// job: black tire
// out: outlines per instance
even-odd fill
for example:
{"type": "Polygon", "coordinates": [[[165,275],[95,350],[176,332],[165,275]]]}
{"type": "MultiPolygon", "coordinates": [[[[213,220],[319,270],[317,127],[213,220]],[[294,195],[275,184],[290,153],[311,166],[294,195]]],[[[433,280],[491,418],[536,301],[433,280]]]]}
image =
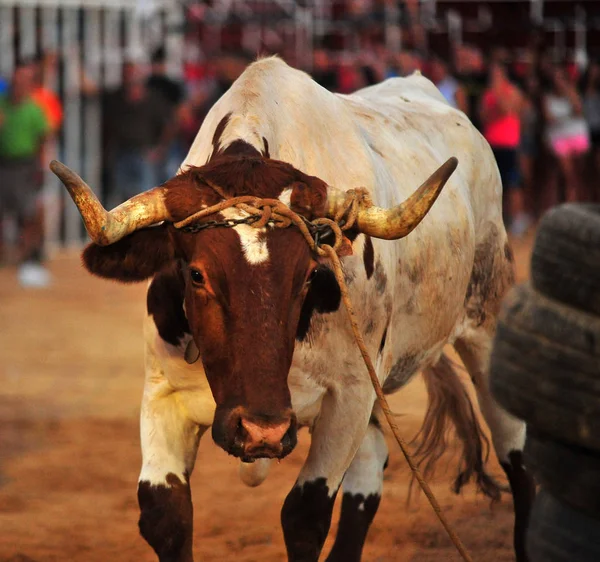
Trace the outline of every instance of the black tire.
{"type": "Polygon", "coordinates": [[[492,393],[501,405],[514,415],[539,430],[568,443],[600,451],[600,318],[575,310],[542,296],[526,284],[513,290],[505,301],[501,312],[491,358],[490,384],[492,393]]]}
{"type": "Polygon", "coordinates": [[[598,562],[600,558],[600,520],[591,518],[567,505],[551,495],[548,491],[542,488],[536,498],[531,515],[527,537],[527,551],[531,562],[598,562]]]}
{"type": "Polygon", "coordinates": [[[531,262],[531,277],[533,286],[542,294],[582,310],[600,315],[600,205],[571,203],[559,206],[546,213],[540,222],[533,250],[531,262]]]}
{"type": "Polygon", "coordinates": [[[524,451],[525,464],[532,473],[536,481],[559,499],[592,517],[600,518],[600,453],[587,449],[566,444],[529,428],[524,451]]]}

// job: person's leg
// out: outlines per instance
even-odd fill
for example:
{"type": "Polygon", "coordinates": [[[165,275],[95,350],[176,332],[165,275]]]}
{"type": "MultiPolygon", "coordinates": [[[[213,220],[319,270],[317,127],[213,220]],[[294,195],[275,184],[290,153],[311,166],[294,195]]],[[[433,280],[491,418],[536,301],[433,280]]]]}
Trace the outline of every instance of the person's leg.
{"type": "Polygon", "coordinates": [[[531,224],[531,220],[525,209],[525,196],[524,191],[521,185],[521,179],[517,149],[505,149],[505,159],[504,164],[505,168],[504,172],[505,180],[504,186],[507,191],[509,215],[512,219],[510,229],[512,234],[516,236],[522,236],[531,224]]]}
{"type": "Polygon", "coordinates": [[[37,161],[21,163],[17,168],[17,174],[15,195],[16,209],[21,228],[20,241],[20,258],[21,264],[18,275],[22,285],[33,287],[44,287],[50,283],[50,275],[43,265],[44,256],[43,252],[44,238],[44,211],[41,199],[41,192],[39,183],[37,161]]]}
{"type": "Polygon", "coordinates": [[[569,152],[564,152],[560,155],[557,155],[558,163],[565,180],[565,200],[569,202],[578,201],[579,191],[578,178],[575,169],[573,155],[569,152]]]}
{"type": "Polygon", "coordinates": [[[119,198],[119,203],[131,198],[144,191],[144,183],[152,181],[153,174],[147,170],[146,166],[148,163],[141,151],[128,150],[126,151],[121,151],[117,157],[115,169],[115,183],[119,198]]]}
{"type": "Polygon", "coordinates": [[[574,172],[576,179],[578,201],[588,201],[592,200],[588,181],[586,181],[586,169],[587,155],[590,149],[590,141],[588,136],[584,134],[574,136],[570,139],[573,163],[574,172]]]}
{"type": "Polygon", "coordinates": [[[508,201],[508,193],[507,158],[506,149],[492,146],[492,150],[496,161],[501,179],[502,187],[502,197],[503,217],[505,224],[510,224],[513,217],[510,214],[510,205],[508,201]]]}
{"type": "Polygon", "coordinates": [[[159,163],[151,161],[144,152],[137,155],[137,171],[138,177],[137,194],[148,190],[161,184],[167,180],[161,180],[161,177],[164,173],[164,162],[159,163]]]}
{"type": "Polygon", "coordinates": [[[537,199],[535,195],[536,187],[533,180],[534,174],[534,157],[533,140],[527,140],[527,146],[522,147],[519,153],[519,159],[520,171],[522,179],[522,184],[524,195],[524,208],[527,213],[532,216],[537,216],[537,199]]]}

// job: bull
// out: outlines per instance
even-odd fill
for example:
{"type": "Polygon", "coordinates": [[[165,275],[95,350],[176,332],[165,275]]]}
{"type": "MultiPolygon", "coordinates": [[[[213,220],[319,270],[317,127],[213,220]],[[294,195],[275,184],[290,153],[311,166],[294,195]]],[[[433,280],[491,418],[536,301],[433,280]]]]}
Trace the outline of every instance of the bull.
{"type": "MultiPolygon", "coordinates": [[[[534,487],[522,461],[525,427],[496,404],[488,388],[488,363],[500,300],[513,282],[513,264],[501,213],[502,185],[491,149],[464,114],[450,107],[432,83],[421,75],[392,79],[349,95],[334,95],[276,57],[253,62],[209,112],[178,174],[163,185],[133,198],[108,213],[81,178],[60,164],[52,164],[77,205],[93,242],[83,252],[84,265],[92,274],[126,283],[149,280],[144,326],[146,375],[141,410],[142,469],[139,478],[140,531],[162,561],[191,561],[193,516],[189,482],[201,437],[211,426],[214,443],[241,460],[241,478],[251,486],[263,482],[271,459],[284,458],[295,446],[299,427],[311,428],[309,454],[282,508],[281,519],[289,561],[317,562],[329,529],[336,493],[343,488],[340,526],[328,561],[359,562],[368,529],[378,508],[388,453],[372,388],[340,301],[340,289],[327,261],[315,255],[297,229],[229,223],[230,228],[177,229],[174,224],[228,197],[247,195],[278,199],[308,219],[336,216],[350,188],[362,186],[374,204],[361,206],[355,226],[345,232],[344,273],[366,342],[386,394],[399,390],[419,371],[423,373],[430,396],[421,449],[434,461],[442,452],[447,421],[453,421],[464,450],[455,486],[458,491],[472,476],[484,493],[497,498],[499,488],[484,470],[485,440],[470,400],[443,348],[453,344],[470,374],[501,465],[509,478],[515,509],[515,549],[518,562],[526,561],[524,538],[534,487]],[[449,179],[453,167],[441,163],[457,157],[460,165],[449,179]]],[[[244,210],[228,208],[212,219],[244,219],[244,210]]]]}

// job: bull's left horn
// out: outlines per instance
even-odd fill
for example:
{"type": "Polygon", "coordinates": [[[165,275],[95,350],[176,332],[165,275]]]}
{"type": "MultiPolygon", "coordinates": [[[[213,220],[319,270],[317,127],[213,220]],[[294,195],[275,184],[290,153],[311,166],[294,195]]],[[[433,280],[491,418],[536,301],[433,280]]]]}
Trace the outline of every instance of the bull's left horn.
{"type": "MultiPolygon", "coordinates": [[[[453,156],[436,170],[409,198],[399,205],[391,209],[385,209],[374,206],[364,206],[360,208],[356,220],[356,224],[359,231],[372,237],[390,240],[399,239],[409,234],[421,221],[433,205],[445,184],[458,165],[458,160],[453,156]]],[[[328,209],[327,216],[334,217],[346,200],[346,193],[333,189],[328,194],[328,209]]]]}
{"type": "Polygon", "coordinates": [[[166,189],[162,187],[158,187],[138,195],[128,200],[109,212],[104,208],[92,190],[79,175],[60,162],[53,160],[50,164],[51,170],[64,184],[78,209],[81,215],[90,238],[98,245],[109,245],[121,239],[139,229],[166,220],[170,219],[164,200],[166,189]]]}

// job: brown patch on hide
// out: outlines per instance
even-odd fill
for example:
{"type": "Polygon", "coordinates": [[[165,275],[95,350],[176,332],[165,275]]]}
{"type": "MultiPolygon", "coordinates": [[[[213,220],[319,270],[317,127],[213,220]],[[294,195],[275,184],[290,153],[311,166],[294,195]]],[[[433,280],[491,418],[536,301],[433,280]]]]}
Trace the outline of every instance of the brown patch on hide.
{"type": "Polygon", "coordinates": [[[161,560],[176,560],[184,562],[192,561],[193,527],[193,510],[187,474],[185,482],[181,482],[175,474],[169,473],[165,478],[167,485],[154,485],[146,481],[141,481],[138,486],[138,502],[141,510],[139,522],[140,533],[154,550],[161,560]]]}
{"type": "Polygon", "coordinates": [[[381,338],[379,347],[378,351],[378,355],[381,355],[384,349],[386,343],[388,330],[389,326],[389,320],[388,318],[388,323],[385,328],[381,338]]]}
{"type": "Polygon", "coordinates": [[[225,115],[218,124],[214,132],[212,142],[213,150],[212,154],[211,159],[219,153],[221,136],[222,136],[227,125],[232,115],[231,112],[225,115]]]}
{"type": "Polygon", "coordinates": [[[417,371],[418,365],[417,356],[412,353],[407,353],[407,354],[399,358],[391,368],[383,385],[383,391],[387,394],[393,393],[407,384],[417,371]]]}
{"type": "Polygon", "coordinates": [[[223,155],[228,156],[241,156],[258,157],[263,156],[261,152],[249,143],[241,139],[237,139],[230,144],[225,148],[220,150],[216,157],[218,157],[223,155]]]}
{"type": "Polygon", "coordinates": [[[368,531],[379,507],[381,496],[377,494],[359,494],[343,493],[342,503],[338,529],[334,545],[327,559],[328,562],[360,562],[364,545],[368,531]]]}
{"type": "Polygon", "coordinates": [[[308,481],[301,485],[294,486],[286,498],[281,513],[281,520],[289,560],[317,561],[330,528],[332,512],[336,496],[338,490],[330,490],[323,476],[312,481],[308,481]]]}
{"type": "Polygon", "coordinates": [[[443,354],[437,364],[424,370],[423,375],[429,398],[428,408],[421,428],[415,440],[419,442],[415,455],[419,464],[424,466],[423,475],[427,477],[431,476],[438,461],[449,446],[448,433],[448,423],[452,423],[457,437],[462,446],[462,452],[458,474],[454,483],[453,489],[456,494],[474,477],[479,490],[493,500],[500,500],[500,486],[484,469],[489,453],[489,442],[482,429],[468,393],[449,359],[443,354]]]}
{"type": "Polygon", "coordinates": [[[513,264],[514,262],[514,256],[512,250],[508,241],[505,244],[504,249],[504,253],[505,257],[509,263],[513,264]]]}
{"type": "Polygon", "coordinates": [[[417,261],[419,262],[411,263],[407,263],[406,269],[407,275],[412,284],[416,285],[420,284],[423,280],[425,276],[425,271],[422,260],[417,261]]]}
{"type": "Polygon", "coordinates": [[[411,294],[411,295],[407,300],[403,308],[404,312],[409,315],[410,315],[414,314],[417,308],[417,301],[416,296],[415,294],[411,294]]]}
{"type": "Polygon", "coordinates": [[[377,261],[374,272],[375,287],[377,292],[379,295],[383,294],[386,288],[388,279],[382,264],[380,260],[377,261]]]}
{"type": "Polygon", "coordinates": [[[507,243],[501,248],[499,238],[500,234],[497,227],[493,226],[487,238],[475,248],[474,264],[464,300],[467,316],[480,326],[485,323],[488,318],[495,318],[498,312],[501,300],[507,290],[514,282],[514,270],[511,251],[507,243]]]}
{"type": "Polygon", "coordinates": [[[374,272],[374,249],[372,241],[369,235],[365,235],[365,242],[363,254],[363,258],[367,279],[370,279],[374,272]]]}

